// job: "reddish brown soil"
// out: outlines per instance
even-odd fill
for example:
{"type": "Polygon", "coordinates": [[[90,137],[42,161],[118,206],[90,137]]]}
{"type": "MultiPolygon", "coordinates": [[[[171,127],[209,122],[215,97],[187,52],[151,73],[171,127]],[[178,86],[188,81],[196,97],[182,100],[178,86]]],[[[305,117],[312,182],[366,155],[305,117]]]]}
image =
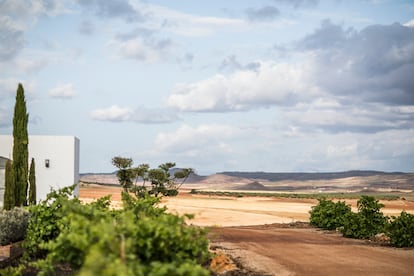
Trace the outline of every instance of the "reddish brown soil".
{"type": "MultiPolygon", "coordinates": [[[[344,238],[336,233],[320,231],[309,227],[302,228],[298,227],[308,224],[295,224],[295,228],[286,228],[290,224],[271,224],[275,222],[284,222],[283,217],[290,222],[301,220],[306,222],[310,206],[317,204],[316,200],[309,199],[267,198],[230,198],[193,195],[186,193],[181,193],[177,198],[162,200],[172,212],[195,214],[195,218],[191,223],[202,225],[239,225],[232,227],[213,227],[210,232],[212,246],[247,267],[247,273],[234,275],[389,275],[414,275],[414,249],[400,249],[379,245],[371,242],[344,238]],[[262,224],[253,226],[240,226],[240,225],[262,224]],[[267,225],[263,225],[267,220],[272,221],[267,225]],[[260,270],[262,274],[252,273],[260,270]]],[[[86,202],[111,194],[115,206],[119,206],[121,188],[117,187],[94,185],[87,185],[80,188],[80,198],[86,202]]],[[[404,209],[414,214],[414,202],[399,200],[397,201],[384,201],[385,206],[384,212],[388,214],[397,214],[404,209]]],[[[356,200],[347,200],[348,204],[356,208],[356,200]]]]}
{"type": "Polygon", "coordinates": [[[382,246],[365,241],[344,238],[336,233],[320,231],[312,228],[296,229],[281,228],[277,226],[254,226],[246,227],[212,228],[210,235],[213,243],[244,264],[250,265],[256,270],[261,270],[264,274],[277,275],[414,275],[414,249],[399,249],[386,246],[382,246]]]}

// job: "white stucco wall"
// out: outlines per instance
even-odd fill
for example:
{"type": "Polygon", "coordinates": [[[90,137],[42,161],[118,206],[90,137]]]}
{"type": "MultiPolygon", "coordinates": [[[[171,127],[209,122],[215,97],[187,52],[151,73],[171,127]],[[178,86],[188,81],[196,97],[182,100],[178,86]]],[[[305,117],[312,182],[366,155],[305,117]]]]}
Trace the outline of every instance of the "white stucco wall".
{"type": "MultiPolygon", "coordinates": [[[[30,167],[31,158],[35,158],[35,165],[37,193],[37,202],[41,199],[45,199],[46,195],[50,192],[51,187],[57,189],[78,183],[79,177],[79,155],[80,143],[79,139],[73,136],[43,136],[31,135],[29,138],[29,158],[28,163],[30,167]],[[49,167],[44,166],[47,159],[49,162],[49,167]]],[[[0,155],[12,159],[13,137],[5,135],[0,135],[0,155]]],[[[78,196],[78,186],[74,195],[78,196]]]]}

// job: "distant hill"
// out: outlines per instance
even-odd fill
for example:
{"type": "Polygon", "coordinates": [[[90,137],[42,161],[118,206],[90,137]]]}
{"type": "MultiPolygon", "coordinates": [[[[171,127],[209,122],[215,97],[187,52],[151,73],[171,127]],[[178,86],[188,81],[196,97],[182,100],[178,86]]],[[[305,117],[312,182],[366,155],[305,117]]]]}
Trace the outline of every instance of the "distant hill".
{"type": "MultiPolygon", "coordinates": [[[[104,184],[108,184],[119,185],[118,180],[116,176],[116,172],[111,172],[113,173],[84,173],[80,174],[80,178],[81,182],[88,183],[104,184]]],[[[201,176],[195,173],[191,173],[187,180],[186,179],[186,183],[196,183],[201,182],[207,178],[206,176],[201,176]]],[[[179,168],[175,168],[169,172],[172,176],[175,172],[180,170],[179,168]]]]}
{"type": "Polygon", "coordinates": [[[285,173],[263,172],[244,172],[230,171],[218,173],[220,174],[235,177],[252,179],[253,180],[263,180],[275,182],[288,180],[295,181],[320,180],[329,180],[345,178],[354,177],[363,177],[383,175],[394,176],[400,175],[404,175],[406,173],[396,172],[390,172],[392,173],[377,171],[362,171],[357,170],[353,171],[337,172],[315,173],[285,173]]]}

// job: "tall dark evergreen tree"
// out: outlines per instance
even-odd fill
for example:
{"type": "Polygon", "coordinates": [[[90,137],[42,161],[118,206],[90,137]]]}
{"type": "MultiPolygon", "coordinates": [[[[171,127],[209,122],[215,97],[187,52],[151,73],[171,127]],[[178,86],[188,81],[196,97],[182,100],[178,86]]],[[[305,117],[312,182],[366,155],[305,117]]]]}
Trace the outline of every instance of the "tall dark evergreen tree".
{"type": "Polygon", "coordinates": [[[14,193],[15,189],[13,176],[12,173],[12,163],[9,159],[6,163],[5,170],[5,189],[3,207],[5,210],[9,210],[13,208],[15,205],[15,198],[14,193]]]}
{"type": "Polygon", "coordinates": [[[36,185],[35,166],[35,161],[33,157],[31,160],[31,161],[29,173],[29,193],[28,204],[31,205],[36,205],[36,185]]]}
{"type": "Polygon", "coordinates": [[[15,189],[14,196],[15,194],[15,205],[18,206],[27,205],[28,173],[28,133],[27,128],[29,116],[27,112],[24,91],[22,84],[19,83],[16,95],[16,101],[14,110],[13,125],[13,158],[12,167],[15,189]]]}

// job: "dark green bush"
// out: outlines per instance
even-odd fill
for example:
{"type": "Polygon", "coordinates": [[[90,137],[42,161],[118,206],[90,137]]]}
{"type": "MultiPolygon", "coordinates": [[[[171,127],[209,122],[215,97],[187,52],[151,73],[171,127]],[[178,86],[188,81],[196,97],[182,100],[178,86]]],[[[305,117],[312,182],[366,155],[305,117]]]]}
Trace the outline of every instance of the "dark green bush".
{"type": "Polygon", "coordinates": [[[30,214],[26,209],[16,207],[10,210],[0,210],[0,245],[6,245],[15,242],[23,240],[26,234],[26,231],[30,214]]]}
{"type": "Polygon", "coordinates": [[[319,205],[313,206],[310,212],[310,223],[315,226],[321,228],[329,230],[334,230],[339,227],[343,226],[345,217],[352,212],[350,206],[346,205],[345,202],[339,201],[335,203],[330,200],[326,200],[326,198],[321,198],[317,200],[319,205]]]}
{"type": "Polygon", "coordinates": [[[375,236],[376,234],[385,232],[385,227],[387,223],[388,219],[380,210],[384,205],[382,204],[372,196],[361,196],[357,203],[358,213],[351,213],[346,216],[344,220],[344,224],[341,230],[344,236],[354,238],[362,239],[366,239],[375,236]]]}
{"type": "Polygon", "coordinates": [[[208,241],[205,230],[201,228],[187,225],[184,221],[191,216],[179,216],[166,213],[166,208],[159,208],[155,206],[161,199],[149,196],[142,198],[137,198],[126,193],[122,194],[124,209],[111,211],[109,197],[103,198],[89,204],[82,204],[76,199],[70,197],[70,189],[50,193],[47,200],[32,208],[33,213],[28,240],[24,244],[31,254],[26,255],[27,261],[17,268],[9,268],[0,272],[1,275],[18,275],[30,271],[34,271],[40,275],[58,275],[62,267],[68,267],[70,271],[80,275],[209,275],[208,271],[202,267],[209,259],[208,241]]]}
{"type": "Polygon", "coordinates": [[[399,217],[393,217],[388,227],[388,234],[390,238],[392,244],[398,247],[414,247],[414,214],[409,214],[404,211],[402,211],[399,217]]]}

